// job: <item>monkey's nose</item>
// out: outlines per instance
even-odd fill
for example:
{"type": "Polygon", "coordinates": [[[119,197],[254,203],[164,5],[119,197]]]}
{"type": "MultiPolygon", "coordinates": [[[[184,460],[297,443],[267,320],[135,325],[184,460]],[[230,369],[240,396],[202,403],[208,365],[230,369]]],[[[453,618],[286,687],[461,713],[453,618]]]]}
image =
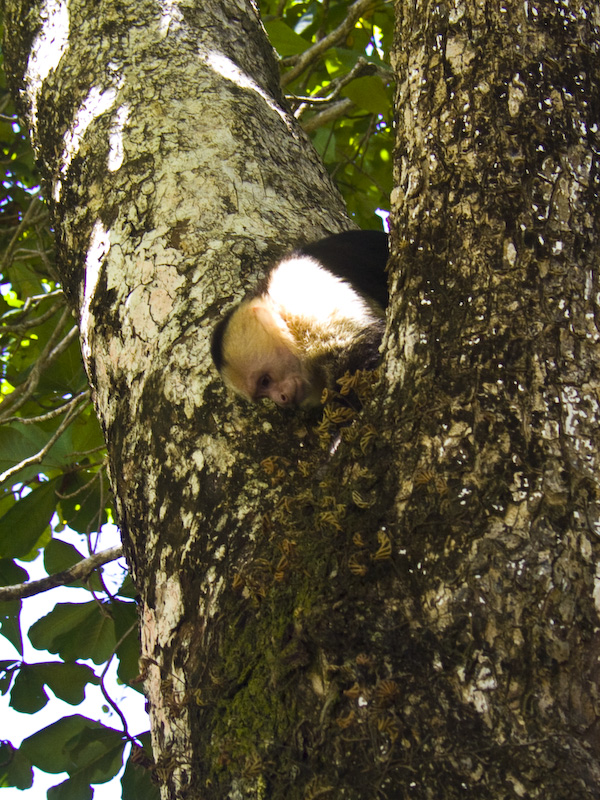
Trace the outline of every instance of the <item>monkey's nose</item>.
{"type": "Polygon", "coordinates": [[[296,401],[296,394],[294,390],[289,389],[287,390],[280,390],[278,393],[278,398],[276,401],[280,406],[285,407],[293,405],[296,401]]]}

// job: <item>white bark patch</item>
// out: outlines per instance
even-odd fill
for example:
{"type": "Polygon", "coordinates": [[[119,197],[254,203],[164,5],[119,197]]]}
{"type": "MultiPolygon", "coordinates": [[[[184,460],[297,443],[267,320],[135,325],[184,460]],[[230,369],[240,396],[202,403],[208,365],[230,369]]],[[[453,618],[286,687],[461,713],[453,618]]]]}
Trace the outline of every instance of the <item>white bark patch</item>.
{"type": "Polygon", "coordinates": [[[168,32],[180,28],[184,17],[178,7],[180,0],[160,0],[159,6],[162,11],[159,26],[159,31],[163,39],[170,33],[168,32]]]}
{"type": "MultiPolygon", "coordinates": [[[[418,328],[411,324],[407,324],[399,333],[399,348],[403,358],[399,360],[402,367],[413,360],[416,346],[420,340],[420,334],[418,328]]],[[[406,369],[402,369],[403,374],[406,369]]]]}
{"type": "MultiPolygon", "coordinates": [[[[180,365],[181,371],[174,370],[165,375],[163,384],[165,397],[170,402],[176,405],[183,405],[183,409],[186,416],[189,420],[193,416],[195,409],[203,404],[204,391],[206,387],[206,383],[200,375],[189,371],[186,375],[181,373],[185,369],[185,365],[180,365]]],[[[202,363],[200,358],[197,363],[202,363]]]]}
{"type": "Polygon", "coordinates": [[[443,583],[435,590],[427,593],[425,597],[425,608],[429,610],[429,617],[435,622],[436,628],[441,632],[454,622],[454,618],[452,610],[453,593],[443,583]]]}
{"type": "Polygon", "coordinates": [[[231,60],[223,54],[212,51],[206,53],[200,53],[201,60],[208,66],[224,78],[234,83],[241,88],[247,89],[256,93],[262,98],[272,111],[278,114],[285,123],[288,128],[292,127],[288,116],[284,110],[274,102],[272,97],[266,92],[231,60]]]}
{"type": "Polygon", "coordinates": [[[202,583],[201,597],[198,608],[198,614],[200,618],[205,619],[212,618],[218,610],[218,599],[225,584],[223,576],[217,578],[215,566],[210,566],[206,572],[205,578],[202,583]]]}
{"type": "Polygon", "coordinates": [[[504,523],[507,528],[514,528],[518,520],[521,508],[520,505],[513,504],[509,504],[506,509],[504,517],[504,523]]]}
{"type": "MultiPolygon", "coordinates": [[[[147,656],[154,660],[154,648],[156,641],[156,614],[154,610],[145,605],[143,609],[141,625],[140,624],[141,646],[141,653],[142,657],[147,656]]],[[[160,670],[156,667],[159,677],[160,679],[160,670]]]]}
{"type": "Polygon", "coordinates": [[[133,290],[126,302],[125,307],[127,309],[129,321],[135,335],[147,340],[155,339],[159,334],[172,311],[176,295],[176,289],[183,283],[183,279],[174,268],[170,271],[159,268],[156,271],[156,284],[147,286],[142,285],[133,290]]]}
{"type": "Polygon", "coordinates": [[[518,75],[513,78],[513,80],[508,88],[508,109],[510,116],[514,118],[519,114],[521,106],[525,98],[524,88],[519,76],[518,75]]]}
{"type": "Polygon", "coordinates": [[[108,231],[104,229],[99,219],[94,226],[86,258],[84,288],[84,294],[81,306],[80,327],[82,343],[82,355],[87,368],[91,355],[91,347],[90,340],[93,327],[93,315],[91,311],[91,303],[95,294],[103,261],[110,248],[110,236],[108,231]]]}
{"type": "Polygon", "coordinates": [[[565,413],[564,425],[566,434],[575,438],[578,427],[578,417],[581,417],[583,422],[586,418],[586,414],[578,407],[581,401],[576,387],[572,386],[564,386],[560,392],[561,400],[565,413]]]}
{"type": "Polygon", "coordinates": [[[510,267],[514,267],[516,263],[517,252],[514,243],[510,240],[504,242],[504,260],[510,267]]]}
{"type": "Polygon", "coordinates": [[[68,48],[69,26],[69,17],[67,3],[54,0],[48,0],[40,10],[39,14],[42,26],[32,45],[31,52],[25,73],[24,80],[30,100],[31,112],[32,140],[34,147],[38,146],[37,138],[38,116],[37,109],[39,96],[44,81],[53,69],[54,71],[68,48]]]}
{"type": "Polygon", "coordinates": [[[161,651],[170,643],[173,633],[183,616],[183,603],[180,582],[177,574],[169,575],[161,571],[156,576],[156,643],[161,651]]]}
{"type": "Polygon", "coordinates": [[[489,716],[489,706],[488,695],[497,689],[497,682],[492,669],[487,660],[481,655],[479,655],[479,662],[476,674],[473,680],[465,683],[466,678],[465,667],[460,667],[457,672],[460,683],[464,701],[472,705],[478,713],[482,715],[487,725],[491,727],[491,720],[489,716]]]}
{"type": "Polygon", "coordinates": [[[56,179],[52,189],[55,202],[59,202],[62,190],[63,180],[73,159],[78,152],[83,138],[87,130],[94,120],[113,106],[117,95],[117,88],[112,87],[103,91],[98,87],[93,86],[77,113],[71,127],[64,135],[64,148],[61,156],[60,177],[56,179]]]}
{"type": "Polygon", "coordinates": [[[199,472],[203,470],[205,466],[205,459],[204,454],[202,450],[198,449],[192,453],[192,459],[196,467],[199,472]]]}
{"type": "Polygon", "coordinates": [[[600,617],[600,564],[597,564],[596,569],[594,580],[593,596],[595,607],[599,617],[600,617]]]}
{"type": "Polygon", "coordinates": [[[520,797],[525,797],[528,795],[528,791],[526,787],[516,776],[510,774],[507,775],[507,779],[512,785],[514,792],[520,797]]]}
{"type": "MultiPolygon", "coordinates": [[[[170,691],[165,689],[157,660],[159,653],[164,646],[161,642],[165,641],[165,630],[170,640],[175,620],[172,612],[177,608],[176,619],[182,615],[180,586],[171,579],[156,596],[164,602],[153,609],[144,604],[141,628],[141,656],[146,672],[145,691],[150,707],[152,739],[155,752],[159,752],[166,746],[173,746],[175,741],[182,752],[187,752],[189,740],[188,713],[184,702],[178,707],[177,726],[173,726],[173,715],[172,702],[183,697],[185,686],[185,677],[181,669],[171,664],[169,671],[171,682],[170,691]]],[[[161,573],[157,578],[157,585],[160,589],[160,578],[165,576],[161,573]]]]}
{"type": "Polygon", "coordinates": [[[594,477],[597,472],[597,458],[595,444],[587,434],[591,419],[597,420],[600,416],[600,407],[596,398],[593,387],[584,384],[580,389],[569,384],[560,388],[560,395],[564,416],[563,424],[565,433],[571,438],[571,445],[581,463],[594,477]]]}
{"type": "Polygon", "coordinates": [[[123,165],[124,157],[123,132],[129,118],[130,108],[128,103],[118,108],[114,122],[109,135],[109,144],[108,167],[109,171],[115,172],[123,165]]]}
{"type": "Polygon", "coordinates": [[[446,437],[439,447],[438,452],[438,458],[442,460],[447,457],[450,451],[454,451],[463,439],[471,437],[472,431],[471,427],[465,422],[454,422],[446,437]]]}

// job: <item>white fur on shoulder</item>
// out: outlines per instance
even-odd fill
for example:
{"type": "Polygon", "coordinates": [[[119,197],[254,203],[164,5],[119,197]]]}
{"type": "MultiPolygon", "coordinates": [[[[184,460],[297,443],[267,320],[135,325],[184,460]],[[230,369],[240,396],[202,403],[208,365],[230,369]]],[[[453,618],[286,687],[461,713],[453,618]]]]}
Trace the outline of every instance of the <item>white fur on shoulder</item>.
{"type": "Polygon", "coordinates": [[[290,256],[280,262],[271,272],[268,282],[268,295],[275,306],[284,309],[287,317],[298,317],[324,324],[331,319],[349,319],[361,325],[367,325],[376,317],[367,302],[347,283],[320,266],[319,262],[308,256],[290,256]]]}

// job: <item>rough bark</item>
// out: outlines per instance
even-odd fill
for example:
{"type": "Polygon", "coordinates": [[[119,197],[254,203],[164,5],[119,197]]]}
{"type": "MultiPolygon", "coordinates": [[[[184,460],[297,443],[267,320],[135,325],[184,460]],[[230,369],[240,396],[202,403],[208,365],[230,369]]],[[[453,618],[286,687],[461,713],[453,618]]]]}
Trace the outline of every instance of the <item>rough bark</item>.
{"type": "Polygon", "coordinates": [[[419,780],[411,797],[599,797],[598,682],[599,547],[598,464],[599,425],[598,234],[599,15],[597,3],[467,2],[456,4],[398,2],[398,139],[395,205],[401,278],[388,338],[386,427],[398,431],[391,444],[406,466],[387,483],[396,496],[397,548],[404,552],[412,589],[399,617],[411,632],[404,646],[421,653],[421,674],[397,661],[395,669],[411,676],[403,681],[402,718],[411,747],[400,758],[419,780]]]}
{"type": "Polygon", "coordinates": [[[134,1],[108,5],[91,2],[5,3],[6,58],[41,165],[54,216],[61,281],[80,322],[84,360],[108,444],[111,476],[125,547],[141,597],[142,643],[158,775],[164,782],[164,796],[200,796],[208,771],[204,744],[195,729],[197,682],[213,643],[212,618],[218,611],[217,598],[260,527],[257,509],[266,484],[256,462],[282,444],[292,421],[263,409],[253,414],[228,400],[209,363],[209,332],[223,306],[250,285],[275,256],[294,244],[349,226],[341,200],[305,135],[286,111],[279,88],[277,64],[252,3],[234,0],[164,4],[134,1]]]}

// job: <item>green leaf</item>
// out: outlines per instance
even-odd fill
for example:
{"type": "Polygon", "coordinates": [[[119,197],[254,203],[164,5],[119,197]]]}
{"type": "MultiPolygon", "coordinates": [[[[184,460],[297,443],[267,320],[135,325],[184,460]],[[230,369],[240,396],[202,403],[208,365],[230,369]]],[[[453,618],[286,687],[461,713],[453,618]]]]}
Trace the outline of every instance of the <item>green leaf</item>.
{"type": "MultiPolygon", "coordinates": [[[[42,372],[37,390],[43,393],[48,392],[63,396],[67,390],[74,395],[85,389],[88,384],[86,375],[83,368],[80,346],[77,337],[69,345],[53,362],[51,368],[42,372]]],[[[72,327],[73,319],[65,327],[64,333],[66,334],[69,327],[72,327]]]]}
{"type": "Polygon", "coordinates": [[[125,684],[132,684],[134,688],[142,689],[140,685],[132,683],[139,674],[139,667],[140,647],[138,627],[139,620],[137,606],[133,603],[127,603],[115,601],[111,605],[111,610],[115,623],[116,639],[120,640],[122,636],[129,632],[117,649],[117,656],[119,660],[119,666],[117,672],[119,679],[125,684]]]}
{"type": "Polygon", "coordinates": [[[58,573],[67,569],[82,560],[84,557],[75,547],[58,539],[53,539],[44,549],[44,567],[49,575],[58,573]]]}
{"type": "Polygon", "coordinates": [[[128,573],[124,579],[123,583],[119,589],[118,592],[119,597],[134,599],[138,596],[139,593],[130,575],[128,573]]]}
{"type": "Polygon", "coordinates": [[[21,262],[14,260],[11,266],[11,283],[15,291],[17,291],[21,297],[25,296],[40,294],[42,289],[39,278],[33,270],[27,265],[21,262]]]}
{"type": "Polygon", "coordinates": [[[20,790],[24,790],[30,788],[33,783],[33,772],[31,763],[23,753],[18,749],[14,748],[10,742],[4,741],[0,743],[0,787],[14,787],[20,790]]]}
{"type": "MultiPolygon", "coordinates": [[[[85,558],[75,547],[58,539],[53,538],[44,549],[44,564],[46,571],[50,574],[55,574],[67,569],[85,558]]],[[[71,587],[76,587],[91,588],[96,591],[102,592],[104,589],[99,579],[97,570],[84,581],[80,580],[67,584],[71,587]]]]}
{"type": "Polygon", "coordinates": [[[378,113],[384,115],[388,114],[390,109],[390,99],[383,83],[381,79],[375,76],[358,78],[353,81],[343,90],[342,94],[352,100],[356,105],[373,113],[378,113]]]}
{"type": "MultiPolygon", "coordinates": [[[[45,455],[40,463],[25,467],[11,478],[11,483],[29,480],[40,472],[48,473],[54,470],[62,470],[71,464],[83,461],[93,464],[88,455],[83,460],[79,455],[80,451],[92,450],[103,445],[103,439],[99,425],[91,407],[84,409],[81,413],[68,427],[45,455]]],[[[62,416],[48,423],[24,425],[15,422],[0,427],[0,473],[38,452],[44,447],[61,422],[62,416]]],[[[45,401],[48,405],[63,402],[57,391],[54,395],[46,396],[45,401]]],[[[34,361],[33,352],[27,356],[34,361]]],[[[68,388],[63,384],[61,394],[68,388]]]]}
{"type": "Polygon", "coordinates": [[[9,559],[0,559],[0,586],[7,586],[22,583],[28,580],[28,572],[20,566],[9,559]]]}
{"type": "Polygon", "coordinates": [[[45,706],[48,701],[48,696],[44,689],[43,682],[40,676],[39,671],[35,669],[35,665],[31,665],[23,664],[16,677],[11,692],[11,706],[20,713],[25,713],[30,714],[38,711],[45,706]]]}
{"type": "Polygon", "coordinates": [[[302,52],[308,48],[309,44],[306,40],[293,31],[286,23],[279,19],[265,22],[265,27],[270,41],[273,46],[281,56],[285,56],[294,55],[302,52]]]}
{"type": "MultiPolygon", "coordinates": [[[[24,426],[13,423],[3,425],[0,429],[0,471],[2,472],[36,453],[44,447],[48,440],[47,434],[37,425],[30,425],[24,426]]],[[[15,477],[22,481],[38,474],[41,466],[37,464],[21,469],[11,480],[14,484],[15,477]]]]}
{"type": "Polygon", "coordinates": [[[29,638],[35,648],[59,654],[66,661],[90,658],[97,664],[104,663],[111,655],[116,643],[113,619],[107,614],[108,608],[103,606],[104,614],[98,604],[94,601],[83,604],[73,604],[69,603],[57,604],[51,612],[36,622],[29,630],[29,638]]]}
{"type": "Polygon", "coordinates": [[[73,445],[76,451],[81,452],[88,451],[105,446],[105,439],[99,422],[91,402],[74,421],[73,426],[69,429],[72,430],[73,445]]]}
{"type": "Polygon", "coordinates": [[[20,600],[0,602],[0,627],[2,635],[12,644],[21,656],[23,655],[23,644],[20,626],[20,615],[22,604],[20,600]]]}
{"type": "Polygon", "coordinates": [[[0,519],[0,558],[19,558],[27,555],[34,547],[48,527],[56,506],[56,488],[57,480],[52,480],[44,483],[14,504],[0,519]]]}
{"type": "Polygon", "coordinates": [[[49,773],[55,774],[68,771],[74,767],[70,749],[74,740],[87,728],[101,728],[100,724],[81,715],[68,716],[24,739],[20,749],[32,764],[49,773]]]}
{"type": "Polygon", "coordinates": [[[160,796],[160,792],[158,786],[152,779],[152,771],[134,762],[130,758],[127,763],[124,773],[121,780],[122,800],[155,800],[159,800],[160,796]]]}
{"type": "Polygon", "coordinates": [[[72,705],[76,705],[84,701],[85,695],[85,688],[87,684],[99,685],[100,681],[98,677],[90,667],[82,664],[58,662],[47,662],[43,664],[34,665],[40,670],[41,678],[58,698],[72,705]]]}
{"type": "Polygon", "coordinates": [[[24,755],[33,764],[46,772],[53,773],[67,772],[72,780],[55,787],[53,797],[72,797],[78,799],[90,796],[87,791],[91,783],[103,783],[114,777],[118,772],[122,764],[122,755],[125,744],[122,733],[80,715],[74,715],[62,719],[24,740],[20,748],[24,755]],[[72,794],[76,788],[80,791],[79,795],[72,794]]]}
{"type": "MultiPolygon", "coordinates": [[[[112,779],[119,771],[123,762],[122,756],[125,745],[123,734],[113,729],[102,726],[98,729],[85,728],[69,745],[72,759],[77,773],[85,774],[90,783],[103,783],[112,779]]],[[[75,774],[71,768],[68,773],[75,774]]]]}
{"type": "Polygon", "coordinates": [[[60,493],[68,496],[60,499],[59,510],[61,521],[66,524],[72,529],[81,533],[87,533],[91,530],[98,530],[107,519],[106,508],[110,494],[107,476],[104,470],[96,468],[66,476],[60,493]]]}
{"type": "Polygon", "coordinates": [[[313,144],[323,159],[327,155],[325,154],[335,152],[336,146],[336,135],[329,128],[323,127],[325,128],[319,128],[313,138],[313,144]]]}
{"type": "Polygon", "coordinates": [[[84,775],[79,775],[68,779],[62,783],[48,789],[47,794],[48,800],[92,800],[93,796],[93,790],[84,775]]]}
{"type": "Polygon", "coordinates": [[[90,667],[78,664],[58,662],[42,662],[44,663],[22,665],[15,680],[11,694],[11,706],[21,713],[34,713],[43,707],[49,699],[44,689],[44,684],[48,686],[57,697],[73,705],[81,703],[85,697],[85,687],[88,683],[99,684],[99,679],[90,667]]]}
{"type": "Polygon", "coordinates": [[[9,691],[13,677],[20,667],[20,662],[13,660],[4,660],[0,662],[0,694],[4,695],[9,691]]]}

